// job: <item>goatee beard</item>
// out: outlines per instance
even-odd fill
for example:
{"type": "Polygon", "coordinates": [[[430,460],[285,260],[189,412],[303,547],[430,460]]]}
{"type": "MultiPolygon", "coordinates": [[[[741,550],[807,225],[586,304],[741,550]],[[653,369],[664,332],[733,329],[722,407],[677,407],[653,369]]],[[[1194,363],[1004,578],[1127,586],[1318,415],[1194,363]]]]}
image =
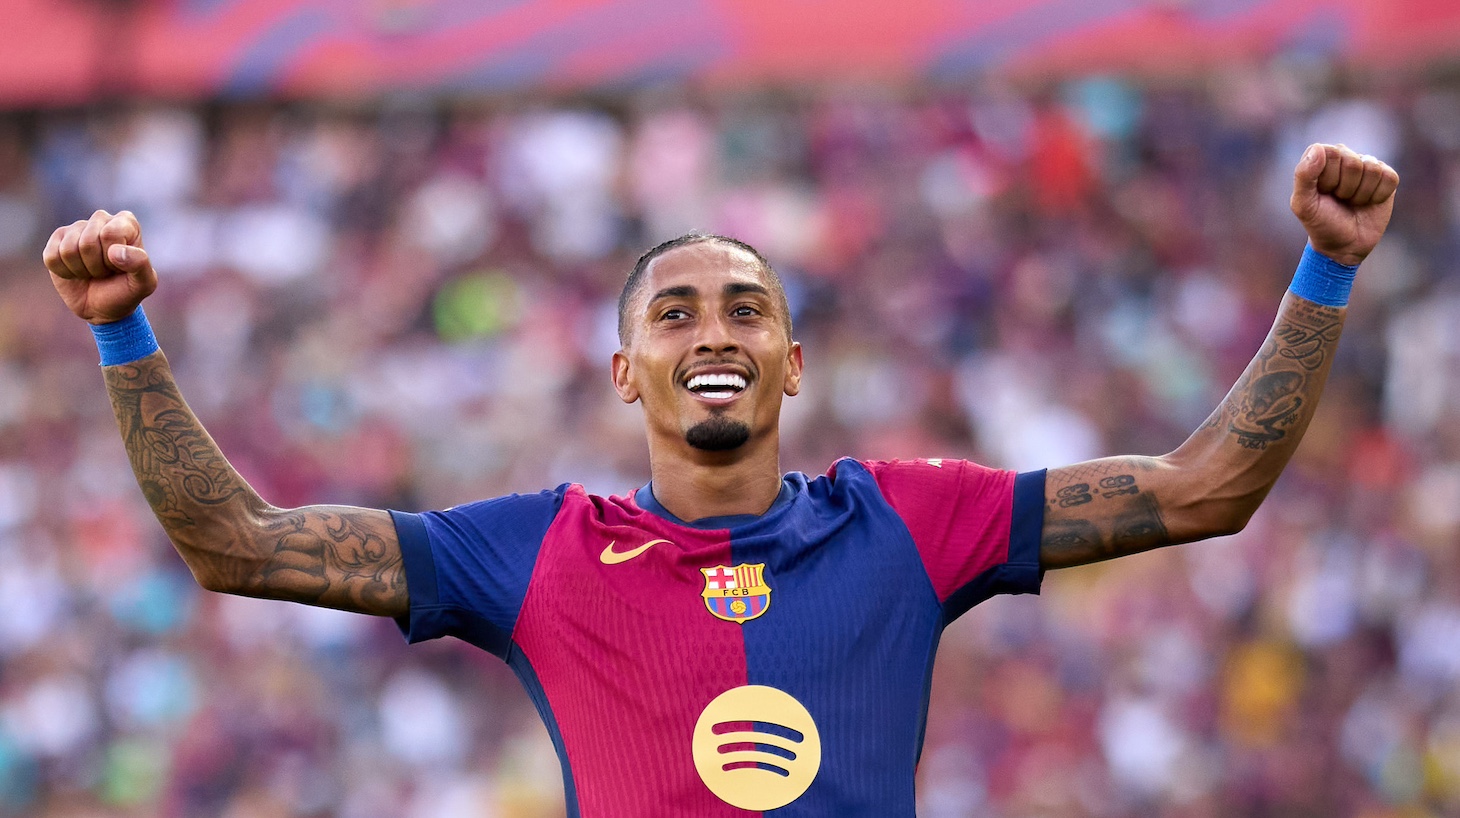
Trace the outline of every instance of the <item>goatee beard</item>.
{"type": "Polygon", "coordinates": [[[748,425],[740,421],[728,419],[722,415],[714,414],[705,420],[692,426],[685,434],[686,442],[694,448],[706,451],[727,451],[740,447],[748,441],[751,433],[748,425]]]}

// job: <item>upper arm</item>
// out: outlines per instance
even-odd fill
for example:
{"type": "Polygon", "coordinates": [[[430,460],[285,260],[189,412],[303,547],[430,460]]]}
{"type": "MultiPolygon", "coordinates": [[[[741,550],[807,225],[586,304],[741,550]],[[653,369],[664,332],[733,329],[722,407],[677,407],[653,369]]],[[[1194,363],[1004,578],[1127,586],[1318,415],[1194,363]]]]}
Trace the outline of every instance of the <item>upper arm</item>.
{"type": "MultiPolygon", "coordinates": [[[[390,512],[397,529],[403,563],[411,591],[407,613],[396,620],[412,643],[451,634],[505,658],[533,577],[538,557],[554,524],[593,526],[592,503],[574,503],[575,513],[560,521],[568,486],[560,486],[557,490],[513,495],[459,505],[446,510],[418,513],[390,512]]],[[[575,497],[586,499],[578,488],[575,497]]]]}
{"type": "Polygon", "coordinates": [[[1124,456],[1099,459],[1047,471],[1044,522],[1040,545],[1040,563],[1045,569],[1068,567],[1135,553],[1181,541],[1182,526],[1171,524],[1171,518],[1190,505],[1190,477],[1165,457],[1124,456]]]}
{"type": "Polygon", "coordinates": [[[1038,560],[1039,515],[1043,501],[1043,471],[1023,474],[987,468],[968,461],[946,459],[908,461],[871,461],[861,464],[872,477],[878,491],[910,535],[937,598],[950,620],[994,593],[1036,593],[1040,583],[1038,560]]]}
{"type": "Polygon", "coordinates": [[[255,536],[264,559],[229,589],[246,595],[286,600],[368,614],[397,617],[407,613],[409,600],[400,542],[392,519],[387,511],[344,506],[311,506],[295,509],[269,509],[262,513],[255,536]]]}

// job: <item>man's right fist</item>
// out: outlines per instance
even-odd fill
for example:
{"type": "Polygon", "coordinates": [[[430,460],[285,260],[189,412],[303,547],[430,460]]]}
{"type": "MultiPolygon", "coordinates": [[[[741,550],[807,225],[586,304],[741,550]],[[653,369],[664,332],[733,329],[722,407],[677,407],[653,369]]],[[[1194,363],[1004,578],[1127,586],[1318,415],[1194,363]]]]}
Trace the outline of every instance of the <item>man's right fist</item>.
{"type": "Polygon", "coordinates": [[[89,220],[78,221],[54,231],[43,252],[43,259],[54,286],[69,309],[79,317],[93,324],[111,323],[126,317],[157,288],[157,277],[142,246],[140,224],[129,210],[114,215],[98,209],[89,220]]]}

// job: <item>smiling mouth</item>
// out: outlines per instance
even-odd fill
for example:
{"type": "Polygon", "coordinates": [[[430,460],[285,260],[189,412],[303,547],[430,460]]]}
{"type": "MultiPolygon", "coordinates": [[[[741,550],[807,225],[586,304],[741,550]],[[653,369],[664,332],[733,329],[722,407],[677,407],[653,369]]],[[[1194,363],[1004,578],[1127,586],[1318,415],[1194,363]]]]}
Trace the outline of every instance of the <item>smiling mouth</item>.
{"type": "Polygon", "coordinates": [[[686,387],[698,396],[710,400],[729,400],[745,390],[748,385],[746,378],[738,374],[730,373],[709,373],[692,376],[686,383],[686,387]]]}

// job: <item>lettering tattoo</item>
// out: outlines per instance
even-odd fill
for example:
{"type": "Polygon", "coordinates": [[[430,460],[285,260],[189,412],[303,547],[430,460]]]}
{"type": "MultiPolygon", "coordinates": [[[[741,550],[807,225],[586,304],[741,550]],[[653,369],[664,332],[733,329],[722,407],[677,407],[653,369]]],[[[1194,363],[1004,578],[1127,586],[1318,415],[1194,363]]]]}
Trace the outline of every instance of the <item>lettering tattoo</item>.
{"type": "Polygon", "coordinates": [[[1110,558],[1167,544],[1170,539],[1155,496],[1141,489],[1136,473],[1150,471],[1155,468],[1150,458],[1108,458],[1050,471],[1047,475],[1047,485],[1054,489],[1047,504],[1041,543],[1041,564],[1046,568],[1066,567],[1110,558]],[[1066,483],[1073,477],[1084,477],[1103,474],[1095,483],[1081,482],[1066,483]],[[1068,510],[1081,508],[1077,516],[1068,510]]]}
{"type": "Polygon", "coordinates": [[[146,500],[187,564],[204,584],[247,595],[276,598],[383,615],[403,615],[407,604],[404,569],[393,523],[384,511],[336,506],[316,506],[292,510],[275,509],[262,501],[235,471],[186,404],[160,352],[132,364],[102,368],[128,457],[146,500]]]}
{"type": "Polygon", "coordinates": [[[1287,321],[1279,322],[1272,332],[1278,343],[1278,355],[1296,362],[1306,370],[1311,371],[1319,369],[1327,360],[1338,341],[1342,326],[1341,322],[1335,321],[1315,327],[1287,321]]]}
{"type": "Polygon", "coordinates": [[[1056,493],[1056,503],[1062,508],[1069,508],[1083,505],[1093,500],[1093,495],[1090,494],[1090,486],[1086,483],[1077,483],[1059,489],[1056,493]]]}

